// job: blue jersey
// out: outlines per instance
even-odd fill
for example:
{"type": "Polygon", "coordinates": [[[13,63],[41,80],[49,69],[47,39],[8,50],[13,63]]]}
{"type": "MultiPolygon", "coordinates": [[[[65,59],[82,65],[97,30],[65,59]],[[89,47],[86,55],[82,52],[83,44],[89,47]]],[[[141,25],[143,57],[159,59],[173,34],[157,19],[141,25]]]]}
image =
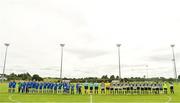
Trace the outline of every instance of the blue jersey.
{"type": "Polygon", "coordinates": [[[51,89],[53,89],[54,88],[54,84],[52,82],[50,88],[51,89]]]}
{"type": "Polygon", "coordinates": [[[51,85],[51,83],[47,83],[47,88],[50,89],[51,85]]]}
{"type": "Polygon", "coordinates": [[[43,83],[41,83],[40,82],[39,89],[42,89],[43,87],[43,83]]]}
{"type": "Polygon", "coordinates": [[[25,86],[27,89],[28,85],[28,82],[26,82],[25,86]]]}
{"type": "Polygon", "coordinates": [[[32,88],[36,88],[36,82],[32,82],[32,88]]]}
{"type": "Polygon", "coordinates": [[[45,82],[44,81],[43,88],[47,88],[47,83],[45,82]]]}
{"type": "Polygon", "coordinates": [[[39,87],[39,83],[35,83],[35,88],[38,89],[39,87]]]}
{"type": "Polygon", "coordinates": [[[61,89],[62,88],[62,84],[60,83],[59,82],[58,88],[61,89]]]}
{"type": "Polygon", "coordinates": [[[12,82],[12,88],[16,88],[16,82],[12,82]]]}
{"type": "Polygon", "coordinates": [[[27,87],[30,88],[31,88],[31,82],[27,82],[27,87]]]}
{"type": "Polygon", "coordinates": [[[26,82],[23,82],[22,85],[22,89],[25,89],[26,87],[26,82]]]}
{"type": "Polygon", "coordinates": [[[58,84],[56,82],[54,85],[54,89],[57,90],[58,86],[58,84]]]}
{"type": "Polygon", "coordinates": [[[67,83],[64,83],[63,86],[64,89],[67,89],[67,83]]]}
{"type": "Polygon", "coordinates": [[[78,91],[79,85],[79,83],[76,84],[76,88],[78,91]]]}
{"type": "Polygon", "coordinates": [[[70,85],[68,83],[66,86],[67,91],[68,90],[70,89],[70,85]]]}
{"type": "Polygon", "coordinates": [[[33,89],[33,82],[31,82],[29,84],[31,89],[32,87],[33,89]]]}

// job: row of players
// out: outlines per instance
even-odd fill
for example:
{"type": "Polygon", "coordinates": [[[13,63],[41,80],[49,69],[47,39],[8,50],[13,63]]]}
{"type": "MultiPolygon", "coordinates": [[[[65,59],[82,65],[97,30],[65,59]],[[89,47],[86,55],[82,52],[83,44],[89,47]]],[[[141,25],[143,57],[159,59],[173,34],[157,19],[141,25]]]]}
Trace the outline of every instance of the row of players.
{"type": "MultiPolygon", "coordinates": [[[[76,91],[76,94],[82,94],[82,89],[84,89],[84,93],[86,94],[91,93],[98,94],[99,90],[101,94],[158,94],[162,93],[167,94],[168,88],[167,83],[147,82],[138,83],[134,82],[129,83],[125,82],[121,83],[108,83],[110,82],[104,83],[105,82],[99,83],[98,82],[92,83],[87,83],[89,82],[81,83],[61,83],[43,82],[37,82],[33,81],[25,82],[20,82],[16,83],[15,81],[11,81],[10,83],[9,81],[9,93],[11,93],[15,92],[16,88],[16,84],[17,85],[19,94],[20,93],[58,93],[75,94],[76,91]]],[[[174,88],[173,83],[170,83],[170,92],[173,93],[174,93],[174,88]]]]}

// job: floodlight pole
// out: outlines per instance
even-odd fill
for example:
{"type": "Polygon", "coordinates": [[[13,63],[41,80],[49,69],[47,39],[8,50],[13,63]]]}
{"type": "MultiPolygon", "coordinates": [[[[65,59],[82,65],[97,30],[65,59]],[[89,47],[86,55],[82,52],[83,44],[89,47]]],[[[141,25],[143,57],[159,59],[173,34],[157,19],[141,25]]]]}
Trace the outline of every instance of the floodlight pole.
{"type": "Polygon", "coordinates": [[[63,58],[63,47],[66,45],[64,44],[60,44],[61,48],[61,60],[60,73],[60,82],[62,82],[62,70],[63,58]]]}
{"type": "Polygon", "coordinates": [[[146,65],[146,67],[147,77],[146,77],[148,80],[148,65],[146,65]]]}
{"type": "Polygon", "coordinates": [[[6,46],[5,56],[4,61],[3,69],[2,80],[3,83],[5,76],[5,72],[6,62],[7,54],[8,46],[11,45],[7,43],[3,44],[6,46]]]}
{"type": "Polygon", "coordinates": [[[121,70],[120,57],[120,48],[121,44],[118,44],[116,45],[118,49],[118,53],[119,65],[119,82],[121,79],[121,70]]]}
{"type": "Polygon", "coordinates": [[[174,49],[175,45],[173,43],[171,46],[173,55],[173,59],[172,59],[174,66],[174,77],[177,81],[177,77],[176,64],[175,58],[174,49]]]}

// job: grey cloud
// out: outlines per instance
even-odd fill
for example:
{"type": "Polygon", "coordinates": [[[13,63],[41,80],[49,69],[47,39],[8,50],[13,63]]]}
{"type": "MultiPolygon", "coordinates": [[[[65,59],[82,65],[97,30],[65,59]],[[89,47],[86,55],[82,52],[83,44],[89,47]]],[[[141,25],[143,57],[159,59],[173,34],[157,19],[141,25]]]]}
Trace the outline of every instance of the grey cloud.
{"type": "Polygon", "coordinates": [[[16,68],[18,67],[8,67],[7,65],[6,70],[5,72],[8,73],[14,73],[12,72],[17,73],[24,73],[29,71],[27,70],[31,70],[29,68],[21,67],[16,68]]]}
{"type": "Polygon", "coordinates": [[[88,43],[95,41],[96,39],[93,35],[85,32],[84,34],[84,32],[80,34],[80,38],[81,38],[87,42],[90,42],[88,43]]]}
{"type": "Polygon", "coordinates": [[[59,66],[49,66],[47,67],[41,67],[38,69],[45,70],[58,70],[59,68],[59,66]]]}
{"type": "Polygon", "coordinates": [[[77,72],[80,73],[86,73],[84,74],[94,73],[94,72],[86,70],[82,70],[74,69],[76,70],[72,70],[77,73],[77,72]]]}
{"type": "Polygon", "coordinates": [[[80,59],[83,59],[92,58],[105,55],[109,53],[109,52],[101,50],[97,50],[87,49],[66,49],[66,51],[72,53],[72,54],[76,54],[80,59]]]}
{"type": "MultiPolygon", "coordinates": [[[[154,54],[156,55],[152,55],[148,60],[153,61],[158,61],[165,62],[173,60],[172,59],[172,54],[154,54]]],[[[177,61],[180,61],[178,60],[180,57],[180,53],[176,53],[175,56],[177,61]]]]}

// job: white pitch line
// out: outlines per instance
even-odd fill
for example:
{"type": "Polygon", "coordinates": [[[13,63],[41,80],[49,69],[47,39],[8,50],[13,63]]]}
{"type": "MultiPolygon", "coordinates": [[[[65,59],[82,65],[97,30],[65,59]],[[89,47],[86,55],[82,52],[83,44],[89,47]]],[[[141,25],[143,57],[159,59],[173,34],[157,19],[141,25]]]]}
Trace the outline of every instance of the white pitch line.
{"type": "MultiPolygon", "coordinates": [[[[96,102],[99,103],[165,103],[163,102],[96,102]]],[[[88,103],[86,102],[24,102],[27,103],[88,103]]],[[[10,103],[8,102],[0,102],[3,103],[10,103]]],[[[173,102],[176,103],[178,102],[173,102]]]]}
{"type": "Polygon", "coordinates": [[[9,95],[8,98],[11,102],[14,102],[13,98],[12,100],[12,95],[9,95]]]}
{"type": "Polygon", "coordinates": [[[13,95],[12,94],[8,96],[8,98],[11,102],[15,103],[13,102],[18,103],[22,103],[17,101],[16,101],[13,99],[12,98],[13,95]]]}
{"type": "Polygon", "coordinates": [[[92,94],[90,94],[90,103],[92,103],[92,94]]]}
{"type": "MultiPolygon", "coordinates": [[[[86,102],[26,102],[26,103],[86,103],[86,102]]],[[[13,97],[13,95],[9,95],[8,99],[12,102],[14,103],[22,103],[15,100],[11,98],[13,97]]],[[[172,99],[172,97],[171,96],[167,96],[168,97],[168,101],[164,103],[170,103],[172,99]]],[[[146,102],[124,102],[124,103],[146,103],[146,102]]],[[[119,103],[119,102],[98,102],[98,103],[119,103]]],[[[92,94],[90,95],[90,103],[92,103],[92,94]]],[[[161,102],[148,102],[148,103],[161,103],[161,102]]],[[[6,103],[6,102],[1,102],[1,103],[6,103]]],[[[162,103],[163,103],[163,102],[162,103]]]]}
{"type": "Polygon", "coordinates": [[[172,99],[172,97],[170,96],[168,96],[168,101],[164,103],[170,103],[170,102],[172,99]]]}

